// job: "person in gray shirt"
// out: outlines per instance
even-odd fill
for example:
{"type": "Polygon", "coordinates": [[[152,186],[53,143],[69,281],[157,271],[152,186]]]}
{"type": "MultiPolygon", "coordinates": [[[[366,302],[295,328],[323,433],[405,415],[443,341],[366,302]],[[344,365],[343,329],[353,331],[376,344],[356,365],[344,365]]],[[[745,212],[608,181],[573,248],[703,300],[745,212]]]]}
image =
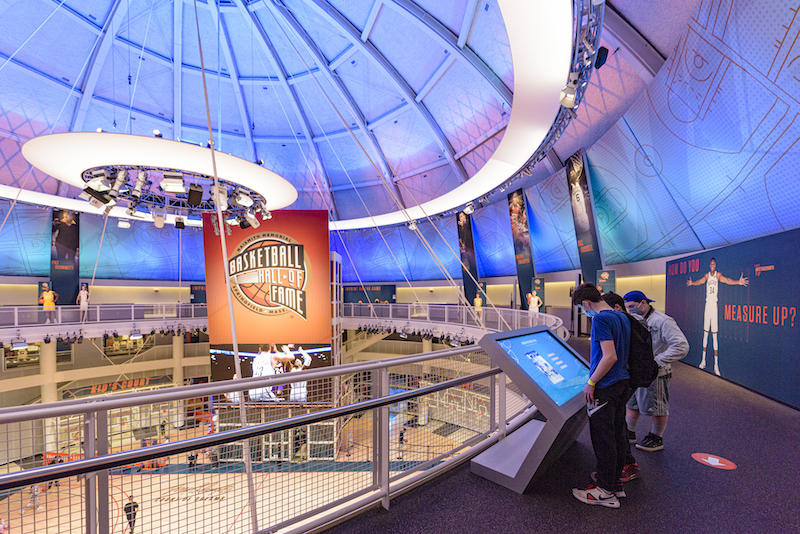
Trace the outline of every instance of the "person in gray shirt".
{"type": "Polygon", "coordinates": [[[626,307],[632,315],[644,318],[651,334],[653,353],[659,366],[658,378],[647,388],[637,388],[626,406],[626,418],[629,442],[635,444],[638,449],[650,452],[663,450],[663,437],[667,424],[669,413],[669,383],[671,379],[671,363],[680,360],[688,354],[689,348],[688,340],[672,318],[649,305],[654,301],[640,291],[632,291],[625,294],[624,298],[626,307]],[[652,429],[641,442],[636,443],[635,428],[641,413],[652,417],[652,429]]]}

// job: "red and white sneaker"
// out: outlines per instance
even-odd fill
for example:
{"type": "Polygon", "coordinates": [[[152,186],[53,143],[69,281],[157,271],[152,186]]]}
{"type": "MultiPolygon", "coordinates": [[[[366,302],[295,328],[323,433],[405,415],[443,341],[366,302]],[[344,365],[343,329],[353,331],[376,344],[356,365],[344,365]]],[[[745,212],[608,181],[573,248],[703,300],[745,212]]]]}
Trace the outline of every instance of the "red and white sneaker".
{"type": "Polygon", "coordinates": [[[583,489],[573,488],[572,492],[576,499],[587,504],[604,506],[612,508],[619,508],[620,506],[619,500],[615,494],[607,491],[595,485],[590,485],[583,489]]]}

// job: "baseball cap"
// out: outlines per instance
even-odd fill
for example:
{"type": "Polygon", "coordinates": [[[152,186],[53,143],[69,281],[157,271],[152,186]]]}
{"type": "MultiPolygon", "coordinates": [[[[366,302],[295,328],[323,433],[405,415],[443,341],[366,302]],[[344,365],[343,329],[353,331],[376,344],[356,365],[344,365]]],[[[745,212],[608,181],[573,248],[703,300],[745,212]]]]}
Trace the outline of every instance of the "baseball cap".
{"type": "Polygon", "coordinates": [[[631,302],[633,301],[638,302],[644,300],[648,302],[655,302],[654,300],[647,298],[643,292],[639,291],[630,291],[624,295],[624,302],[631,302]]]}

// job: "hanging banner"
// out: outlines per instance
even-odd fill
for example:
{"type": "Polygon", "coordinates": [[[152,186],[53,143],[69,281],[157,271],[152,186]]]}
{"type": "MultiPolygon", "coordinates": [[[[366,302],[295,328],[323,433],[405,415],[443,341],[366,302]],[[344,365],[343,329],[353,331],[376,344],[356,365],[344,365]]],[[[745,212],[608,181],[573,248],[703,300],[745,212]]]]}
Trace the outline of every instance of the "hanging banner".
{"type": "Polygon", "coordinates": [[[190,299],[192,304],[207,304],[206,289],[206,285],[190,285],[190,299]]]}
{"type": "Polygon", "coordinates": [[[53,210],[53,218],[51,240],[50,289],[59,295],[55,305],[76,305],[80,285],[79,274],[79,245],[80,241],[79,226],[80,219],[78,212],[72,212],[64,210],[53,210]]]}
{"type": "Polygon", "coordinates": [[[467,303],[476,305],[475,300],[478,296],[477,282],[479,281],[475,251],[474,247],[471,217],[468,213],[460,212],[456,214],[459,243],[460,255],[462,263],[462,275],[464,294],[467,303]]]}
{"type": "Polygon", "coordinates": [[[528,310],[535,313],[541,312],[545,313],[545,295],[544,278],[534,277],[532,280],[532,287],[531,292],[527,294],[527,298],[528,310]]]}
{"type": "MultiPolygon", "coordinates": [[[[272,219],[261,221],[257,228],[233,226],[227,240],[227,267],[230,277],[234,315],[239,343],[269,344],[273,342],[271,335],[279,335],[280,339],[300,343],[330,343],[331,329],[328,217],[327,210],[301,211],[282,210],[274,213],[272,219]]],[[[219,235],[215,235],[210,214],[204,214],[203,222],[209,330],[209,341],[213,344],[232,344],[225,275],[219,235]]]]}
{"type": "Polygon", "coordinates": [[[596,277],[596,285],[601,294],[611,293],[612,292],[616,293],[616,273],[614,269],[597,270],[596,277]]]}
{"type": "Polygon", "coordinates": [[[586,170],[584,151],[582,148],[570,157],[566,163],[567,177],[570,194],[576,237],[583,280],[587,282],[595,279],[596,272],[603,269],[600,245],[595,222],[590,184],[586,170]]]}
{"type": "Polygon", "coordinates": [[[800,251],[800,230],[793,230],[685,257],[667,263],[665,312],[676,320],[690,344],[690,351],[683,361],[797,408],[800,408],[800,390],[797,386],[797,378],[800,374],[798,351],[800,344],[800,320],[798,316],[797,281],[800,277],[800,264],[796,261],[800,251]]]}
{"type": "Polygon", "coordinates": [[[535,270],[530,239],[529,222],[527,212],[525,196],[521,188],[508,195],[509,209],[518,280],[521,298],[520,303],[521,309],[528,309],[528,301],[527,296],[531,291],[532,278],[535,277],[535,270]]]}

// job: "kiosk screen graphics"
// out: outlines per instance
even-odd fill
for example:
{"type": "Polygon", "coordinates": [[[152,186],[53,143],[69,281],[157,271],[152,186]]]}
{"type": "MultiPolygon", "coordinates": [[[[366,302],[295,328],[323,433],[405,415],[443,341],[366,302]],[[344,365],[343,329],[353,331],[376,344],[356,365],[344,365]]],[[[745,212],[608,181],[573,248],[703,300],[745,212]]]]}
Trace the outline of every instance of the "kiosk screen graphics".
{"type": "Polygon", "coordinates": [[[590,375],[588,365],[563,345],[550,330],[546,330],[512,337],[497,339],[497,343],[520,368],[532,380],[560,407],[582,391],[590,375]]]}

